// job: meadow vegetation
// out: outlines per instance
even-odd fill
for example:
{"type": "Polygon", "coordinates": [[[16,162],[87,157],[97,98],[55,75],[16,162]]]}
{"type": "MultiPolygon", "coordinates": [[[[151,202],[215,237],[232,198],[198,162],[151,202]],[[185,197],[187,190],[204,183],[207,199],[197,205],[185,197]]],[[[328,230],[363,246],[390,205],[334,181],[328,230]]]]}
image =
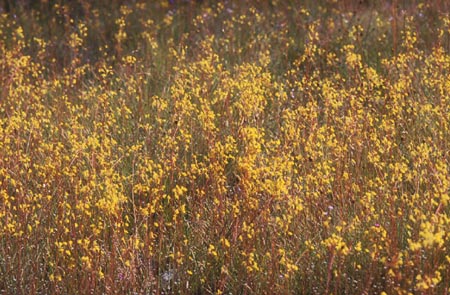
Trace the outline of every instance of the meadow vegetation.
{"type": "Polygon", "coordinates": [[[444,1],[206,1],[4,1],[0,14],[0,294],[446,294],[450,293],[450,5],[444,1]]]}

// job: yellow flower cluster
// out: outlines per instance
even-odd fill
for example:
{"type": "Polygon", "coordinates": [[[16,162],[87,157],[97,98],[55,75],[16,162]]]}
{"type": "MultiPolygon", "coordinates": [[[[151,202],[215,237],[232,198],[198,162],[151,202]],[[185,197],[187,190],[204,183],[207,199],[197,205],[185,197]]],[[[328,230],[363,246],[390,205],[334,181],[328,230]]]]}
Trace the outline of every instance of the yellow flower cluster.
{"type": "Polygon", "coordinates": [[[0,294],[447,294],[450,290],[450,29],[449,6],[443,1],[420,1],[377,4],[342,1],[99,1],[21,1],[22,6],[11,1],[0,5],[0,294]]]}

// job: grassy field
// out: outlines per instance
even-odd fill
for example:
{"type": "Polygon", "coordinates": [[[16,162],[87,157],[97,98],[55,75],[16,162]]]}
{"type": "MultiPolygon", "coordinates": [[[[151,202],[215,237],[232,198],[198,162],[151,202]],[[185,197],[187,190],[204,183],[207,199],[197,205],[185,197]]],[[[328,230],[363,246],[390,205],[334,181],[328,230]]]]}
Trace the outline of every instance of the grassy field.
{"type": "Polygon", "coordinates": [[[2,1],[0,5],[0,294],[437,294],[450,294],[450,4],[445,1],[273,1],[105,1],[26,1],[2,1]]]}

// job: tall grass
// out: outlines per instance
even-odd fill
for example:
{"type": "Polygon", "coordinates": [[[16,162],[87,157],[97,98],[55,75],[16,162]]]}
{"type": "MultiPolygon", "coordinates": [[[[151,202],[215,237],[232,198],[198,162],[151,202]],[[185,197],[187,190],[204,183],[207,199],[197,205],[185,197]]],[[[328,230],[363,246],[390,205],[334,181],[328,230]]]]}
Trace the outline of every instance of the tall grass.
{"type": "Polygon", "coordinates": [[[447,294],[450,290],[450,153],[450,30],[449,5],[444,1],[247,1],[4,1],[0,13],[0,294],[447,294]]]}

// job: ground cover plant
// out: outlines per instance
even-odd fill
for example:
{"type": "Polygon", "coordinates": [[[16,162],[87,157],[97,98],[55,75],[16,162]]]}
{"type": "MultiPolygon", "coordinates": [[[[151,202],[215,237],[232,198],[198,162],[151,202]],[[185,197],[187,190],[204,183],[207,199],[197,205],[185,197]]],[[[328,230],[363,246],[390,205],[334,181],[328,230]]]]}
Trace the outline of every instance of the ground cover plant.
{"type": "Polygon", "coordinates": [[[450,28],[449,3],[442,1],[109,1],[4,1],[0,9],[0,294],[448,294],[450,290],[450,28]]]}

